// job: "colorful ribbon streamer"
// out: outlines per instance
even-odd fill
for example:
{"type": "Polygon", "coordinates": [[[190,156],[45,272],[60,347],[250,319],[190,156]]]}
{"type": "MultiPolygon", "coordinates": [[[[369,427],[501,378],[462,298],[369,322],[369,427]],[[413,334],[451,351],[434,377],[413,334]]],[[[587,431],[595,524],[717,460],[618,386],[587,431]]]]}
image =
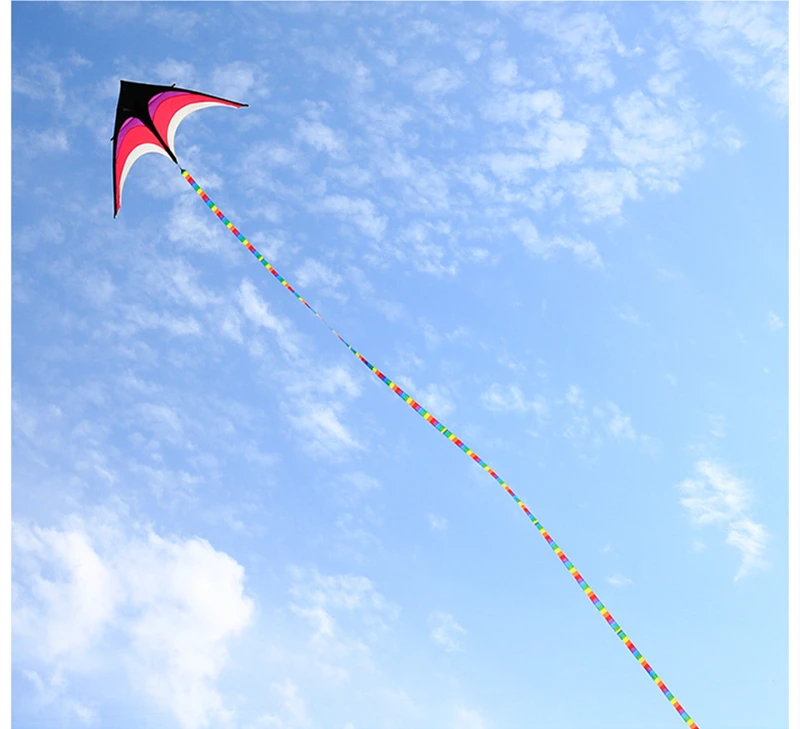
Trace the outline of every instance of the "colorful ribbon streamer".
{"type": "Polygon", "coordinates": [[[465,453],[502,486],[531,521],[594,606],[666,697],[690,729],[699,729],[696,724],[622,629],[585,580],[539,521],[499,475],[459,438],[355,349],[338,333],[324,319],[276,270],[219,209],[186,170],[182,169],[181,174],[211,210],[271,274],[330,330],[368,369],[416,412],[465,453]]]}

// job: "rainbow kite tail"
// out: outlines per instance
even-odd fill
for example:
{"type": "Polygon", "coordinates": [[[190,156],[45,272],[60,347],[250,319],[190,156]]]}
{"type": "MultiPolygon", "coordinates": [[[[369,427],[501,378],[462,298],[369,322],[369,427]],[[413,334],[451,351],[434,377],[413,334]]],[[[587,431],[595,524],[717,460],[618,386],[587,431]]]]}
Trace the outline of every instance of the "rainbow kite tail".
{"type": "Polygon", "coordinates": [[[327,323],[324,319],[279,273],[231,222],[200,187],[186,170],[181,169],[182,175],[200,197],[229,230],[284,287],[322,322],[373,374],[419,415],[473,460],[497,482],[515,502],[530,520],[596,609],[650,677],[690,729],[698,729],[697,725],[685,710],[634,644],[572,563],[535,516],[496,472],[459,438],[413,398],[372,364],[327,323]]]}

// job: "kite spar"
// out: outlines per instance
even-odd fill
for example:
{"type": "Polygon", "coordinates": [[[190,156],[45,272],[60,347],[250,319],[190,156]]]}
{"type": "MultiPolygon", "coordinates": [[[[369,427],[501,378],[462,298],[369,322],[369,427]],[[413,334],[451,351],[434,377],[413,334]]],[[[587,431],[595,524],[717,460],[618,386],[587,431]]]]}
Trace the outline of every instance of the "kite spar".
{"type": "MultiPolygon", "coordinates": [[[[173,149],[174,136],[180,122],[189,114],[200,109],[214,106],[243,107],[247,105],[172,86],[161,86],[121,81],[113,139],[114,217],[119,213],[124,182],[134,162],[145,153],[160,153],[179,164],[173,149]]],[[[336,336],[345,347],[382,382],[419,415],[474,461],[500,485],[530,520],[599,613],[650,677],[690,729],[699,728],[620,626],[577,569],[539,521],[502,478],[475,452],[419,403],[370,362],[330,325],[282,276],[222,212],[186,170],[181,168],[182,176],[208,207],[269,273],[336,336]]]]}

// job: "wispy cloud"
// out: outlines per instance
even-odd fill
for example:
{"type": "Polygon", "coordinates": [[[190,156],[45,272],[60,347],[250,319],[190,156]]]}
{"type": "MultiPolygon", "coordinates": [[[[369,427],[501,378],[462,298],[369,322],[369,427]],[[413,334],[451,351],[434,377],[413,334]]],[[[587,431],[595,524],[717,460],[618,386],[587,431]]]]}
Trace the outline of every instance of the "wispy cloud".
{"type": "Polygon", "coordinates": [[[273,333],[281,350],[292,358],[298,357],[300,351],[295,340],[293,328],[289,321],[282,318],[273,313],[270,306],[259,293],[254,284],[246,278],[241,283],[237,292],[237,300],[245,317],[256,326],[267,330],[273,333]]]}
{"type": "Polygon", "coordinates": [[[551,37],[561,52],[571,58],[571,70],[573,78],[585,81],[588,89],[594,92],[599,92],[613,87],[617,81],[611,67],[612,53],[626,54],[626,50],[619,38],[614,27],[604,14],[596,12],[576,12],[566,13],[560,8],[556,10],[546,7],[533,10],[526,14],[524,23],[529,30],[551,37]]]}
{"type": "Polygon", "coordinates": [[[350,197],[336,194],[324,197],[320,204],[320,209],[325,212],[330,213],[346,222],[350,222],[365,235],[374,239],[381,239],[387,227],[387,217],[379,213],[375,205],[367,199],[350,197]]]}
{"type": "Polygon", "coordinates": [[[482,114],[488,120],[499,124],[508,123],[525,124],[535,118],[542,116],[557,119],[561,117],[563,112],[563,100],[561,94],[554,90],[540,90],[531,92],[519,92],[505,91],[490,99],[483,107],[482,114]]]}
{"type": "Polygon", "coordinates": [[[734,578],[737,581],[751,572],[766,566],[765,556],[768,540],[768,534],[764,525],[756,523],[749,519],[745,518],[730,522],[726,543],[734,547],[740,551],[742,560],[739,569],[734,578]]]}
{"type": "Polygon", "coordinates": [[[458,706],[455,711],[455,716],[450,729],[487,729],[487,725],[482,715],[477,710],[463,706],[458,706]]]}
{"type": "Polygon", "coordinates": [[[624,575],[618,574],[606,578],[606,580],[611,586],[616,588],[628,586],[628,585],[632,584],[632,580],[624,575]]]}
{"type": "Polygon", "coordinates": [[[570,236],[558,235],[548,238],[541,236],[536,227],[527,217],[512,221],[511,230],[520,240],[528,251],[535,256],[545,259],[551,258],[560,248],[570,251],[578,262],[597,268],[603,267],[602,259],[594,244],[574,235],[570,236]]]}
{"type": "Polygon", "coordinates": [[[699,152],[706,142],[706,136],[691,112],[692,108],[688,100],[668,111],[640,90],[614,100],[615,124],[609,134],[610,148],[615,157],[629,169],[635,171],[640,182],[651,189],[674,192],[679,189],[679,180],[687,169],[696,168],[701,162],[699,152]]]}
{"type": "Polygon", "coordinates": [[[706,55],[719,63],[730,75],[736,83],[746,88],[762,91],[782,114],[786,114],[788,99],[788,35],[787,12],[785,5],[766,3],[703,3],[673,12],[667,15],[681,40],[692,44],[706,55]]]}
{"type": "Polygon", "coordinates": [[[22,674],[34,687],[39,703],[44,706],[55,705],[64,709],[69,716],[73,716],[81,723],[90,726],[96,722],[98,712],[90,706],[68,695],[69,682],[64,676],[61,668],[57,667],[48,678],[44,678],[35,670],[23,669],[22,674]]]}
{"type": "Polygon", "coordinates": [[[629,169],[622,167],[611,169],[584,168],[572,174],[569,180],[569,188],[579,207],[589,220],[619,215],[625,202],[630,199],[640,199],[637,178],[629,169]]]}
{"type": "Polygon", "coordinates": [[[585,402],[583,396],[582,389],[578,386],[573,384],[569,386],[565,395],[565,401],[569,404],[579,409],[583,409],[585,402]]]}
{"type": "Polygon", "coordinates": [[[257,719],[256,726],[260,729],[267,729],[271,726],[275,729],[300,729],[311,726],[311,720],[308,713],[306,702],[301,695],[299,687],[289,678],[281,682],[275,682],[269,685],[269,693],[276,698],[279,706],[278,713],[263,714],[257,719]]]}
{"type": "Polygon", "coordinates": [[[446,518],[434,515],[435,514],[427,514],[426,519],[432,531],[445,531],[448,527],[448,521],[446,518]]]}
{"type": "Polygon", "coordinates": [[[523,413],[532,412],[540,417],[546,416],[548,411],[546,403],[540,395],[531,399],[527,398],[519,387],[515,385],[504,386],[498,383],[494,383],[481,394],[481,401],[486,409],[496,412],[512,412],[523,413]]]}
{"type": "Polygon", "coordinates": [[[726,420],[724,416],[720,415],[710,415],[708,419],[709,421],[711,436],[718,438],[724,438],[726,435],[726,420]]]}
{"type": "Polygon", "coordinates": [[[295,279],[298,285],[304,288],[309,287],[320,287],[325,291],[329,293],[334,291],[343,283],[343,277],[334,270],[318,260],[309,258],[304,260],[298,269],[295,275],[295,279]]]}
{"type": "Polygon", "coordinates": [[[326,575],[313,568],[295,567],[289,568],[292,581],[290,592],[294,600],[290,607],[294,613],[306,620],[312,629],[310,645],[333,673],[343,678],[348,675],[347,662],[354,658],[368,656],[371,650],[365,640],[372,641],[386,631],[399,614],[399,607],[386,599],[377,589],[373,581],[363,575],[349,574],[326,575]],[[353,619],[358,627],[359,638],[352,637],[344,624],[353,619]]]}
{"type": "Polygon", "coordinates": [[[428,620],[430,627],[430,636],[434,643],[447,652],[453,652],[461,650],[462,646],[461,642],[466,631],[456,620],[451,614],[444,612],[435,612],[430,615],[428,620]]]}
{"type": "Polygon", "coordinates": [[[606,432],[615,439],[629,440],[634,441],[639,437],[632,423],[631,417],[623,412],[617,404],[612,401],[609,401],[602,405],[597,405],[593,407],[592,411],[595,416],[603,421],[606,432]]]}
{"type": "Polygon", "coordinates": [[[296,138],[318,151],[323,151],[336,158],[342,158],[346,156],[346,146],[342,135],[318,120],[310,120],[302,119],[298,122],[295,134],[296,138]]]}
{"type": "Polygon", "coordinates": [[[306,431],[310,437],[309,447],[318,452],[323,452],[334,457],[347,450],[360,447],[359,443],[348,427],[341,421],[341,412],[339,408],[319,402],[301,401],[295,403],[294,407],[286,413],[298,431],[306,431]]]}
{"type": "Polygon", "coordinates": [[[766,326],[771,332],[775,332],[779,331],[784,328],[784,323],[782,319],[776,314],[772,311],[770,311],[767,316],[766,322],[766,326]]]}
{"type": "Polygon", "coordinates": [[[461,75],[457,72],[445,67],[440,67],[425,74],[414,83],[414,88],[418,93],[426,95],[435,96],[447,94],[452,92],[459,88],[462,84],[461,75]]]}
{"type": "Polygon", "coordinates": [[[240,60],[215,67],[208,80],[208,88],[212,92],[240,102],[252,102],[255,98],[262,99],[268,97],[270,92],[266,73],[259,65],[245,62],[240,60]]]}
{"type": "Polygon", "coordinates": [[[768,535],[765,526],[752,521],[749,517],[749,508],[752,501],[752,494],[742,481],[731,474],[728,469],[719,462],[703,460],[695,464],[696,475],[679,483],[678,488],[681,494],[680,503],[688,512],[693,522],[699,526],[717,524],[726,528],[728,533],[726,542],[741,552],[742,561],[734,579],[738,580],[755,570],[764,566],[768,535]]]}
{"type": "Polygon", "coordinates": [[[490,73],[492,81],[496,84],[503,86],[512,86],[519,82],[518,67],[517,61],[512,58],[505,58],[505,59],[493,61],[490,65],[490,73]]]}

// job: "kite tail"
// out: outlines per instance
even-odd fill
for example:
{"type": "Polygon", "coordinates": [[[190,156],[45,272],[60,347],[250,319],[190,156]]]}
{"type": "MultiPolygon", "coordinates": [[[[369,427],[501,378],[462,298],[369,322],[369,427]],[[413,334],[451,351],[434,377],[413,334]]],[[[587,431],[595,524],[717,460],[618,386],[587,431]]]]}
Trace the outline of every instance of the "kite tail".
{"type": "Polygon", "coordinates": [[[182,175],[211,210],[270,273],[316,317],[381,381],[430,424],[474,461],[498,483],[525,513],[597,610],[669,701],[690,729],[699,729],[696,724],[650,665],[562,550],[539,521],[499,475],[472,450],[408,394],[372,364],[327,323],[323,317],[291,286],[219,209],[185,169],[181,169],[182,175]]]}

